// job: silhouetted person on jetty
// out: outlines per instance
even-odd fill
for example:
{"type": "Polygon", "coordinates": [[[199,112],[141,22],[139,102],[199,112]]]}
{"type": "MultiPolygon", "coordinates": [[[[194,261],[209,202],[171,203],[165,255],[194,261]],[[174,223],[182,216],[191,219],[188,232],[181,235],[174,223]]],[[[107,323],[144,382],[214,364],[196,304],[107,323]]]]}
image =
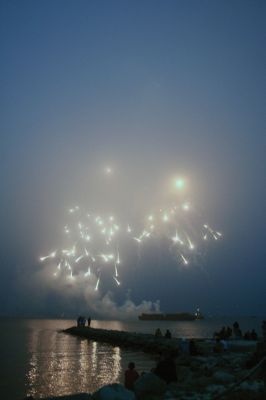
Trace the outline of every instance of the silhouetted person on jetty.
{"type": "Polygon", "coordinates": [[[189,353],[192,357],[193,356],[199,355],[199,352],[197,348],[195,340],[191,339],[189,342],[189,353]]]}
{"type": "Polygon", "coordinates": [[[79,316],[77,320],[77,327],[85,327],[86,321],[85,317],[81,316],[79,316]]]}
{"type": "MultiPolygon", "coordinates": [[[[228,326],[226,328],[224,327],[218,332],[214,332],[213,337],[215,339],[220,338],[218,339],[225,340],[229,339],[232,335],[233,330],[228,326]]],[[[239,327],[235,329],[239,329],[239,327]]]]}
{"type": "Polygon", "coordinates": [[[155,374],[160,378],[166,382],[167,384],[171,382],[176,382],[177,380],[176,366],[173,358],[171,354],[166,354],[158,363],[154,371],[155,374]]]}
{"type": "Polygon", "coordinates": [[[91,317],[89,317],[88,320],[88,327],[90,327],[91,323],[91,317]]]}
{"type": "Polygon", "coordinates": [[[228,343],[226,339],[221,339],[220,341],[223,347],[223,351],[227,351],[228,349],[228,343]]]}
{"type": "Polygon", "coordinates": [[[226,335],[225,339],[229,339],[232,335],[233,331],[230,326],[227,326],[226,331],[226,335]]]}
{"type": "Polygon", "coordinates": [[[155,337],[158,337],[156,338],[162,337],[162,333],[160,329],[161,328],[157,328],[155,332],[155,337]]]}
{"type": "Polygon", "coordinates": [[[252,332],[248,331],[246,333],[245,331],[244,338],[246,340],[251,340],[251,333],[252,332]]]}
{"type": "Polygon", "coordinates": [[[128,365],[128,369],[125,372],[125,387],[130,390],[132,390],[134,389],[134,385],[135,381],[139,378],[139,374],[138,373],[135,369],[135,365],[134,362],[130,362],[128,365]]]}
{"type": "Polygon", "coordinates": [[[171,339],[172,337],[172,335],[169,329],[167,329],[165,334],[165,338],[171,339]]]}
{"type": "Polygon", "coordinates": [[[215,344],[213,348],[213,352],[218,353],[222,353],[224,351],[224,347],[222,343],[221,342],[220,338],[217,338],[215,344]]]}
{"type": "Polygon", "coordinates": [[[258,340],[258,335],[254,329],[252,329],[251,334],[251,340],[258,340]]]}
{"type": "Polygon", "coordinates": [[[180,343],[180,347],[179,345],[181,353],[185,354],[189,354],[189,342],[184,338],[182,338],[180,343]]]}
{"type": "Polygon", "coordinates": [[[241,330],[237,321],[235,323],[234,321],[233,327],[233,331],[235,338],[239,339],[242,338],[242,334],[241,330]]]}
{"type": "MultiPolygon", "coordinates": [[[[266,320],[264,320],[261,325],[262,331],[262,341],[258,341],[256,345],[256,349],[255,351],[247,361],[245,366],[249,369],[253,368],[256,365],[266,356],[266,320]]],[[[262,367],[262,371],[261,372],[263,376],[263,379],[265,379],[266,372],[265,363],[262,367]]],[[[252,333],[254,330],[255,334],[253,332],[254,338],[256,333],[258,338],[259,337],[253,328],[252,333]]],[[[256,340],[258,340],[257,339],[253,339],[256,340]]]]}
{"type": "Polygon", "coordinates": [[[234,330],[235,329],[239,329],[239,324],[236,320],[233,325],[234,330]]]}
{"type": "Polygon", "coordinates": [[[226,337],[226,330],[225,326],[223,326],[219,334],[220,339],[225,339],[226,337]]]}

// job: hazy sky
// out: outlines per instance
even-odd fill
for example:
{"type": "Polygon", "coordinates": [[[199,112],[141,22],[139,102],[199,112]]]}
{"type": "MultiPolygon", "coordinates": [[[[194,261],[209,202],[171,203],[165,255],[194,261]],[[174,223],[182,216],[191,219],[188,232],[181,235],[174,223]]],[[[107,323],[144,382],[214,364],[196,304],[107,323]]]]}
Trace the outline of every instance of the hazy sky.
{"type": "Polygon", "coordinates": [[[154,248],[146,248],[141,265],[136,266],[133,253],[131,258],[124,261],[124,286],[114,293],[114,304],[123,304],[127,287],[131,289],[131,297],[136,305],[145,300],[160,300],[163,311],[192,310],[199,305],[205,313],[234,314],[265,314],[266,298],[266,274],[265,215],[266,193],[265,164],[266,139],[265,132],[265,1],[127,0],[92,1],[72,0],[22,1],[2,0],[0,7],[1,145],[0,150],[1,170],[1,247],[0,314],[14,313],[44,315],[76,312],[84,300],[68,288],[58,290],[36,277],[45,266],[39,264],[37,257],[56,248],[60,243],[68,207],[78,203],[89,209],[120,213],[123,220],[141,218],[166,195],[168,178],[176,174],[187,177],[190,197],[204,219],[223,234],[223,240],[211,244],[201,263],[184,270],[170,256],[158,261],[154,248]],[[108,183],[102,171],[106,165],[112,165],[116,173],[108,183]]]}

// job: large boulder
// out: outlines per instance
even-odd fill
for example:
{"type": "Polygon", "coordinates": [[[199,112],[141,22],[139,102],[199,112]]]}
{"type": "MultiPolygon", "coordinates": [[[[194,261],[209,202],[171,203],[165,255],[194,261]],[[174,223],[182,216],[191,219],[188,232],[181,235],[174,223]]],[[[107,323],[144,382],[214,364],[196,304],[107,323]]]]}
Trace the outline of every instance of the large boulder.
{"type": "Polygon", "coordinates": [[[226,387],[222,385],[210,384],[212,385],[208,385],[206,389],[207,393],[209,393],[213,395],[215,395],[223,393],[226,389],[226,387]]]}
{"type": "Polygon", "coordinates": [[[256,381],[245,381],[240,384],[239,389],[247,391],[255,392],[259,392],[265,389],[265,386],[263,381],[258,380],[256,381]]]}
{"type": "Polygon", "coordinates": [[[192,373],[189,367],[183,366],[179,366],[178,369],[178,381],[181,383],[186,383],[192,380],[192,373]]]}
{"type": "Polygon", "coordinates": [[[123,386],[119,384],[115,383],[116,384],[111,384],[104,386],[96,392],[93,395],[93,399],[96,400],[135,400],[135,395],[132,391],[128,390],[123,386]]]}
{"type": "Polygon", "coordinates": [[[77,393],[79,394],[66,395],[62,396],[50,397],[43,399],[46,400],[92,400],[92,396],[90,394],[84,393],[77,393]]]}
{"type": "Polygon", "coordinates": [[[220,383],[231,383],[235,381],[234,375],[233,375],[225,371],[219,370],[213,374],[213,378],[216,379],[214,380],[220,383]]]}
{"type": "Polygon", "coordinates": [[[167,385],[166,384],[166,383],[153,373],[149,372],[142,375],[134,384],[134,391],[136,395],[137,398],[140,399],[149,396],[159,396],[163,394],[166,390],[167,385]]]}

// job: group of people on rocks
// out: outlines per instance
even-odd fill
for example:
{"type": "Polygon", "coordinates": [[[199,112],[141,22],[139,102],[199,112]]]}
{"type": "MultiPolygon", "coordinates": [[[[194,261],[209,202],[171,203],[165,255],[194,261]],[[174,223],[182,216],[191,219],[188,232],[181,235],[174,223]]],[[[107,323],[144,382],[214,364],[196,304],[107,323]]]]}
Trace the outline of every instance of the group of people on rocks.
{"type": "Polygon", "coordinates": [[[229,326],[225,327],[224,325],[221,330],[217,332],[216,330],[213,335],[214,339],[227,340],[231,337],[233,333],[233,329],[229,326]]]}
{"type": "MultiPolygon", "coordinates": [[[[174,358],[175,358],[174,354],[170,352],[160,353],[159,355],[159,359],[155,367],[150,371],[168,384],[172,382],[176,382],[178,378],[177,375],[176,366],[174,358]]],[[[136,371],[134,362],[130,362],[128,365],[128,369],[125,371],[124,382],[126,388],[133,391],[135,382],[141,375],[136,371]]],[[[189,354],[193,356],[200,354],[196,345],[196,341],[191,338],[188,343],[189,354]]]]}
{"type": "Polygon", "coordinates": [[[253,340],[257,340],[258,336],[254,328],[250,331],[248,331],[243,335],[238,322],[236,320],[233,325],[233,329],[229,326],[225,327],[224,325],[222,328],[219,332],[214,332],[214,339],[222,341],[225,341],[233,337],[237,339],[253,340]]]}
{"type": "MultiPolygon", "coordinates": [[[[86,318],[83,316],[79,316],[77,319],[77,327],[85,327],[86,325],[86,318]]],[[[91,321],[91,317],[88,317],[87,321],[88,325],[88,327],[90,327],[91,321]]]]}
{"type": "MultiPolygon", "coordinates": [[[[163,354],[160,354],[160,357],[156,367],[150,371],[159,377],[159,378],[163,380],[168,384],[172,382],[177,382],[177,376],[176,367],[175,363],[174,358],[171,353],[167,353],[163,354]]],[[[128,369],[125,372],[125,378],[124,383],[126,388],[133,391],[135,381],[140,377],[139,373],[136,371],[134,362],[130,362],[128,365],[128,369]]]]}
{"type": "MultiPolygon", "coordinates": [[[[155,332],[155,337],[159,338],[163,337],[162,333],[160,329],[161,328],[157,328],[155,332]]],[[[172,335],[169,329],[167,329],[164,335],[165,338],[171,339],[172,337],[172,335]]]]}
{"type": "Polygon", "coordinates": [[[258,336],[255,330],[253,328],[251,331],[247,331],[244,335],[243,338],[246,340],[258,340],[258,336]]]}
{"type": "Polygon", "coordinates": [[[218,336],[215,340],[215,343],[213,347],[213,352],[216,353],[221,353],[228,350],[228,344],[226,339],[220,339],[218,336]]]}
{"type": "MultiPolygon", "coordinates": [[[[248,331],[243,335],[238,322],[236,320],[233,325],[233,329],[232,330],[229,326],[225,327],[221,327],[223,328],[218,332],[214,332],[214,336],[215,342],[213,349],[214,353],[220,353],[228,350],[228,344],[227,340],[230,338],[249,340],[254,340],[254,341],[258,340],[258,335],[254,328],[250,331],[248,331]]],[[[265,330],[266,328],[266,320],[265,322],[265,330]]]]}
{"type": "MultiPolygon", "coordinates": [[[[246,340],[258,340],[258,335],[254,328],[250,332],[249,330],[245,333],[243,335],[239,325],[240,324],[236,321],[235,321],[232,328],[229,326],[225,327],[224,325],[219,332],[215,331],[213,335],[214,339],[218,342],[217,343],[223,342],[231,338],[242,339],[242,338],[246,340]]],[[[167,329],[164,335],[163,335],[160,328],[157,328],[155,332],[155,337],[160,338],[164,337],[169,339],[173,337],[169,329],[167,329]]],[[[266,339],[266,321],[263,321],[262,326],[262,331],[264,326],[265,337],[266,339]]],[[[227,345],[223,345],[224,348],[227,345]]]]}
{"type": "MultiPolygon", "coordinates": [[[[233,325],[233,329],[228,326],[222,328],[219,332],[215,332],[214,335],[215,343],[212,351],[216,353],[221,353],[229,349],[227,341],[230,337],[241,338],[239,337],[249,340],[257,340],[258,336],[255,330],[247,331],[243,336],[237,320],[233,325]]],[[[150,371],[168,384],[177,381],[177,376],[176,367],[173,354],[169,352],[164,354],[160,354],[160,357],[156,367],[150,371]]],[[[136,371],[134,362],[129,362],[128,368],[125,372],[125,387],[130,390],[134,390],[134,384],[141,375],[136,371]]],[[[189,341],[185,341],[187,346],[187,350],[186,352],[192,356],[200,355],[195,340],[191,339],[189,341]]],[[[266,320],[262,322],[263,341],[266,342],[266,320]]],[[[161,330],[158,327],[155,332],[155,337],[163,337],[161,330]]],[[[168,338],[172,338],[171,332],[167,329],[164,337],[168,338]]]]}

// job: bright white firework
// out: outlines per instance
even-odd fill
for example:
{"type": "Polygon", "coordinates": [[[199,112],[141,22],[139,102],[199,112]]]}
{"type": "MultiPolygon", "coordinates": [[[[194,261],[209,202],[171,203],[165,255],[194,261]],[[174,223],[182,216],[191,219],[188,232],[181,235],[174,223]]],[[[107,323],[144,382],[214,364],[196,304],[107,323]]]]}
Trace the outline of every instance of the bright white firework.
{"type": "MultiPolygon", "coordinates": [[[[83,210],[77,205],[69,209],[68,220],[64,227],[65,246],[44,257],[40,257],[40,261],[52,262],[56,260],[56,268],[54,275],[58,279],[69,279],[77,284],[83,277],[85,281],[97,279],[94,288],[97,292],[101,286],[101,274],[110,273],[116,286],[121,286],[119,270],[121,265],[121,260],[120,256],[123,252],[119,245],[124,242],[120,239],[126,237],[128,241],[137,242],[138,256],[149,240],[168,243],[170,253],[174,256],[180,266],[194,265],[197,257],[201,252],[202,245],[211,239],[217,241],[222,237],[222,233],[214,230],[208,225],[200,222],[194,216],[194,209],[190,201],[186,201],[182,196],[182,202],[178,203],[176,199],[173,204],[161,206],[157,211],[152,207],[146,207],[153,211],[143,218],[143,226],[135,227],[129,220],[125,224],[115,215],[94,213],[83,210]],[[80,278],[75,280],[76,276],[80,278]]],[[[184,178],[179,178],[175,180],[175,188],[183,191],[186,185],[184,178]]],[[[106,167],[105,171],[108,176],[113,173],[112,168],[106,167]]]]}

